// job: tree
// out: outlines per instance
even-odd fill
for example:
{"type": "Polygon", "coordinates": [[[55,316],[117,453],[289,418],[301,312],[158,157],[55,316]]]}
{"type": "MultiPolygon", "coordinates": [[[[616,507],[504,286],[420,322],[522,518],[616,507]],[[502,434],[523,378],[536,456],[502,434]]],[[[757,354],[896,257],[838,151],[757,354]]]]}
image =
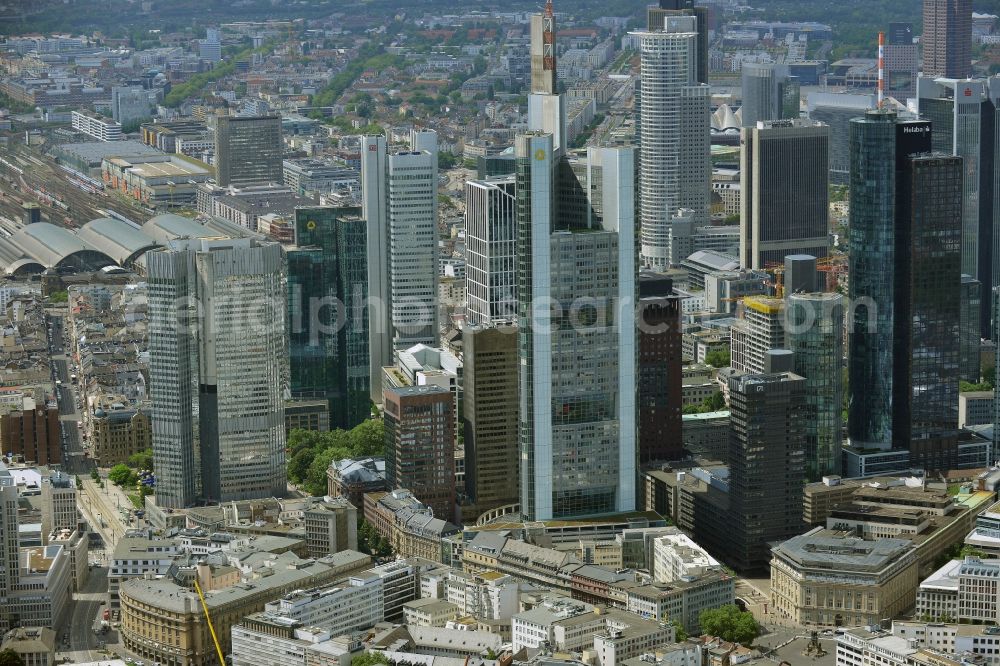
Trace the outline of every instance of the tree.
{"type": "Polygon", "coordinates": [[[712,609],[706,609],[700,613],[699,622],[703,633],[721,638],[727,641],[737,642],[749,646],[760,633],[760,629],[751,612],[742,611],[735,605],[731,604],[712,609]]]}
{"type": "Polygon", "coordinates": [[[725,367],[730,365],[730,352],[725,350],[713,350],[715,351],[708,352],[705,357],[705,363],[714,367],[717,368],[725,367]]]}
{"type": "Polygon", "coordinates": [[[0,651],[0,666],[25,666],[25,663],[19,654],[10,648],[0,651]]]}
{"type": "Polygon", "coordinates": [[[996,370],[995,365],[991,363],[988,363],[983,365],[981,370],[982,382],[988,384],[992,387],[995,386],[996,380],[996,370]]]}
{"type": "Polygon", "coordinates": [[[128,486],[134,484],[135,480],[135,476],[132,470],[125,464],[119,463],[110,469],[108,473],[108,479],[116,485],[120,487],[128,486]]]}
{"type": "Polygon", "coordinates": [[[675,619],[671,623],[675,629],[675,642],[681,642],[686,641],[689,635],[680,622],[680,621],[675,619]]]}
{"type": "Polygon", "coordinates": [[[96,468],[92,468],[90,473],[91,477],[94,482],[100,482],[101,478],[97,469],[96,468]]]}
{"type": "Polygon", "coordinates": [[[148,470],[153,471],[153,454],[152,449],[148,449],[131,455],[128,459],[128,466],[137,470],[148,470]]]}
{"type": "Polygon", "coordinates": [[[385,435],[384,422],[380,419],[371,419],[363,422],[349,432],[352,455],[359,456],[380,456],[384,454],[385,448],[385,435]]]}
{"type": "Polygon", "coordinates": [[[352,658],[351,662],[353,666],[388,666],[389,660],[383,653],[375,651],[361,654],[352,658]]]}
{"type": "Polygon", "coordinates": [[[721,391],[717,391],[709,397],[705,399],[703,403],[707,411],[717,411],[725,408],[725,400],[721,391]]]}

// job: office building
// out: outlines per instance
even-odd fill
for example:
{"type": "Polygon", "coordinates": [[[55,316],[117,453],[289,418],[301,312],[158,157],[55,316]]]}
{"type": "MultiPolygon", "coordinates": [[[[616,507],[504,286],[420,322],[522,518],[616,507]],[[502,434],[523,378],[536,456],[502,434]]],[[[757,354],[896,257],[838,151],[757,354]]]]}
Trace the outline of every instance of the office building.
{"type": "Polygon", "coordinates": [[[295,398],[322,398],[328,402],[330,426],[349,430],[370,416],[369,388],[370,384],[367,288],[366,225],[357,208],[305,207],[295,209],[295,246],[287,249],[289,368],[291,394],[295,398]]]}
{"type": "Polygon", "coordinates": [[[972,11],[972,0],[923,0],[923,34],[921,41],[923,55],[922,72],[924,76],[932,77],[941,76],[963,80],[971,75],[972,11]]]}
{"type": "Polygon", "coordinates": [[[206,33],[206,38],[199,41],[199,57],[212,63],[218,62],[222,60],[222,49],[220,33],[217,28],[207,28],[206,33]]]}
{"type": "Polygon", "coordinates": [[[13,479],[5,467],[0,464],[0,557],[2,561],[0,568],[0,599],[5,603],[0,603],[0,631],[5,632],[11,628],[16,619],[11,617],[12,609],[6,601],[11,597],[18,584],[20,571],[19,560],[18,525],[18,492],[13,479]]]}
{"type": "Polygon", "coordinates": [[[381,401],[381,368],[391,364],[393,349],[404,349],[417,344],[436,346],[438,342],[437,305],[438,299],[437,232],[437,159],[436,144],[421,132],[414,143],[436,148],[387,154],[385,137],[362,137],[362,216],[367,222],[368,279],[370,307],[371,392],[373,402],[381,401]]]}
{"type": "Polygon", "coordinates": [[[121,141],[122,137],[122,127],[120,123],[86,110],[73,110],[71,116],[72,128],[76,131],[84,133],[101,142],[121,141]]]}
{"type": "Polygon", "coordinates": [[[53,397],[50,403],[36,403],[32,397],[24,396],[17,400],[11,410],[0,414],[0,450],[6,455],[10,454],[22,456],[25,461],[40,465],[54,465],[62,462],[61,436],[61,424],[59,418],[59,410],[53,397]]]}
{"type": "Polygon", "coordinates": [[[552,135],[533,133],[518,137],[515,150],[518,163],[518,233],[520,401],[521,508],[530,521],[632,510],[634,506],[636,465],[636,327],[634,306],[636,295],[634,237],[634,150],[625,148],[589,149],[586,161],[572,165],[555,154],[552,135]],[[553,298],[559,307],[545,311],[532,305],[553,298]],[[591,304],[580,310],[580,298],[591,304]]]}
{"type": "Polygon", "coordinates": [[[515,183],[513,176],[494,179],[467,181],[465,185],[466,203],[465,225],[466,233],[466,291],[467,295],[466,322],[472,325],[487,325],[514,322],[517,314],[515,183]]]}
{"type": "Polygon", "coordinates": [[[805,476],[804,454],[806,434],[806,380],[790,372],[772,374],[734,375],[729,381],[731,424],[728,458],[730,462],[729,495],[731,522],[729,533],[732,546],[726,553],[734,567],[740,570],[764,569],[770,561],[770,544],[800,534],[802,526],[801,502],[803,480],[805,476]]]}
{"type": "Polygon", "coordinates": [[[658,4],[647,6],[647,30],[651,32],[665,29],[668,17],[679,16],[694,16],[696,20],[697,43],[696,74],[696,80],[700,83],[709,84],[708,77],[709,70],[708,61],[709,40],[708,29],[708,11],[706,7],[694,6],[694,0],[659,0],[658,4]]]}
{"type": "Polygon", "coordinates": [[[813,481],[832,474],[840,474],[844,396],[843,373],[845,297],[834,293],[792,293],[787,300],[786,334],[789,349],[794,352],[794,371],[805,379],[805,390],[808,415],[806,419],[805,461],[806,478],[813,481]]]}
{"type": "Polygon", "coordinates": [[[277,244],[262,244],[250,239],[196,239],[175,241],[170,248],[146,254],[150,319],[150,388],[158,507],[183,508],[201,499],[219,502],[283,495],[286,490],[284,408],[282,389],[287,344],[285,324],[286,296],[282,250],[277,244]]]}
{"type": "Polygon", "coordinates": [[[823,122],[830,128],[829,151],[829,182],[838,185],[848,185],[850,176],[850,122],[853,118],[864,115],[867,110],[876,108],[876,98],[874,94],[811,92],[807,96],[807,109],[810,120],[823,122]]]}
{"type": "Polygon", "coordinates": [[[760,270],[784,261],[786,255],[805,254],[825,258],[829,253],[829,189],[828,185],[829,143],[829,128],[818,121],[799,120],[760,122],[741,130],[741,217],[740,261],[744,269],[760,270]]]}
{"type": "Polygon", "coordinates": [[[328,629],[309,626],[299,621],[263,612],[250,614],[232,628],[232,666],[260,666],[264,664],[280,664],[284,666],[338,666],[347,662],[361,647],[360,642],[347,635],[337,636],[328,629]]]}
{"type": "Polygon", "coordinates": [[[419,499],[433,509],[435,517],[448,521],[454,518],[456,501],[454,448],[455,444],[454,398],[448,389],[437,386],[385,387],[384,395],[386,442],[386,479],[390,488],[407,488],[419,499]]]}
{"type": "Polygon", "coordinates": [[[140,86],[113,86],[112,90],[111,107],[113,119],[128,131],[135,131],[139,123],[149,120],[152,114],[149,92],[140,86]]]}
{"type": "Polygon", "coordinates": [[[148,406],[132,407],[116,404],[120,409],[105,409],[108,405],[95,409],[89,423],[91,454],[97,466],[110,468],[119,463],[127,463],[129,457],[152,447],[151,417],[151,411],[148,406]]]}
{"type": "Polygon", "coordinates": [[[307,548],[309,556],[316,559],[346,550],[358,550],[357,534],[358,518],[357,509],[346,498],[334,498],[326,497],[323,502],[318,502],[303,512],[303,520],[305,528],[307,548]]]}
{"type": "Polygon", "coordinates": [[[884,48],[885,84],[885,94],[903,103],[916,95],[918,73],[920,66],[917,44],[914,42],[913,27],[912,23],[902,22],[891,22],[886,35],[886,42],[884,48]]]}
{"type": "MultiPolygon", "coordinates": [[[[959,349],[959,379],[974,384],[979,382],[981,375],[981,352],[982,342],[979,316],[984,311],[983,304],[981,282],[963,273],[961,277],[960,296],[959,349]]],[[[989,314],[988,305],[988,299],[986,299],[986,313],[989,314]]]]}
{"type": "Polygon", "coordinates": [[[662,275],[642,272],[639,281],[638,400],[639,408],[639,434],[638,447],[640,464],[677,460],[685,457],[682,433],[682,368],[680,309],[681,298],[673,293],[672,280],[662,275]]]}
{"type": "Polygon", "coordinates": [[[785,119],[794,119],[799,117],[800,89],[797,78],[790,76],[787,65],[768,63],[748,63],[742,65],[742,95],[741,118],[744,129],[756,127],[758,122],[785,119]]]}
{"type": "Polygon", "coordinates": [[[771,604],[776,614],[799,625],[812,626],[842,626],[877,625],[885,618],[896,617],[912,608],[919,574],[917,558],[913,542],[903,538],[885,538],[863,539],[846,532],[817,527],[805,534],[793,537],[774,548],[770,564],[771,576],[771,604]]]}
{"type": "Polygon", "coordinates": [[[42,523],[41,528],[43,543],[47,543],[49,538],[55,531],[64,529],[75,530],[80,523],[80,515],[77,505],[78,496],[74,479],[64,472],[54,471],[47,477],[43,477],[41,493],[42,501],[42,523]]]}
{"type": "Polygon", "coordinates": [[[462,338],[464,371],[463,380],[463,416],[465,463],[465,489],[468,499],[474,503],[479,513],[517,502],[519,497],[518,398],[517,331],[510,327],[482,327],[465,325],[462,338]]]}
{"type": "Polygon", "coordinates": [[[532,14],[529,21],[530,82],[530,92],[528,96],[528,130],[552,134],[554,150],[568,151],[567,126],[567,108],[565,98],[558,92],[557,77],[557,67],[556,24],[551,0],[548,0],[543,13],[532,14]]]}
{"type": "Polygon", "coordinates": [[[638,134],[642,148],[639,173],[641,234],[641,258],[646,267],[661,271],[671,267],[669,252],[671,219],[679,209],[691,209],[695,226],[705,225],[709,218],[709,197],[711,184],[709,86],[698,82],[697,73],[698,38],[696,16],[667,16],[662,30],[635,33],[640,42],[641,62],[641,114],[638,134]]]}
{"type": "MultiPolygon", "coordinates": [[[[1000,104],[1000,82],[994,78],[962,80],[921,76],[918,81],[917,100],[920,116],[932,122],[932,150],[948,155],[954,155],[963,158],[962,205],[962,272],[989,286],[1000,285],[1000,235],[994,231],[1000,224],[1000,202],[996,201],[995,183],[1000,165],[995,162],[1000,152],[1000,133],[996,130],[997,109],[1000,104]]],[[[991,314],[988,303],[982,303],[978,318],[981,337],[990,337],[991,314]]]]}
{"type": "Polygon", "coordinates": [[[850,267],[850,300],[867,306],[854,308],[849,321],[849,435],[853,449],[910,452],[902,468],[950,469],[957,465],[958,348],[960,307],[962,180],[960,158],[932,155],[931,124],[926,121],[900,121],[891,111],[873,111],[851,122],[850,267]]]}
{"type": "Polygon", "coordinates": [[[256,185],[279,184],[283,182],[282,161],[283,146],[280,115],[239,117],[231,116],[216,117],[215,152],[216,181],[220,186],[239,185],[256,185]]]}
{"type": "Polygon", "coordinates": [[[749,297],[743,300],[744,310],[744,318],[733,325],[730,330],[731,348],[731,366],[737,373],[761,374],[767,371],[766,364],[770,350],[786,348],[785,329],[785,302],[780,299],[761,297],[749,297]]]}
{"type": "Polygon", "coordinates": [[[951,559],[920,583],[916,595],[916,617],[937,621],[949,621],[980,624],[996,624],[1000,616],[1000,607],[995,603],[1000,589],[1000,561],[992,558],[988,559],[968,556],[962,559],[951,559]]]}

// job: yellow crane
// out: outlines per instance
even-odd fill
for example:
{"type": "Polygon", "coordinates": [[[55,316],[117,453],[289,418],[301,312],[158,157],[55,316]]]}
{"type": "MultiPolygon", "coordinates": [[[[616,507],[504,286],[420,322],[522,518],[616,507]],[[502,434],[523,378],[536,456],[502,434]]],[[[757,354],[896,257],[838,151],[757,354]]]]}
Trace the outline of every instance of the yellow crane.
{"type": "Polygon", "coordinates": [[[195,578],[194,583],[195,589],[199,597],[200,601],[205,617],[218,657],[220,666],[226,666],[224,657],[213,625],[210,616],[208,608],[197,578],[195,578]]]}

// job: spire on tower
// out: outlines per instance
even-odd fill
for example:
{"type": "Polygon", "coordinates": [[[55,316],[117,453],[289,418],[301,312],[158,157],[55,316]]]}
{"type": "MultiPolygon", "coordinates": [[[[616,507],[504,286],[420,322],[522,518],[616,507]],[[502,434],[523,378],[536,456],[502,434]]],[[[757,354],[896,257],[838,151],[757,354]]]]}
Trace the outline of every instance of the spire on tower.
{"type": "Polygon", "coordinates": [[[545,15],[547,17],[554,17],[553,4],[552,0],[546,0],[545,15]]]}

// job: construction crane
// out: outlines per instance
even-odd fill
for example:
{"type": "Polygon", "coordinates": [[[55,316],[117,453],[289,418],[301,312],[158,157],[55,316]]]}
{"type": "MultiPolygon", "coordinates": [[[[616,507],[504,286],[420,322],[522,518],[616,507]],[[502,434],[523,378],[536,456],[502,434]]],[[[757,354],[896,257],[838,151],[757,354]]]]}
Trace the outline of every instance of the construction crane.
{"type": "Polygon", "coordinates": [[[214,628],[204,596],[196,576],[194,580],[194,586],[199,598],[205,617],[218,657],[220,666],[226,666],[224,657],[214,628]]]}

